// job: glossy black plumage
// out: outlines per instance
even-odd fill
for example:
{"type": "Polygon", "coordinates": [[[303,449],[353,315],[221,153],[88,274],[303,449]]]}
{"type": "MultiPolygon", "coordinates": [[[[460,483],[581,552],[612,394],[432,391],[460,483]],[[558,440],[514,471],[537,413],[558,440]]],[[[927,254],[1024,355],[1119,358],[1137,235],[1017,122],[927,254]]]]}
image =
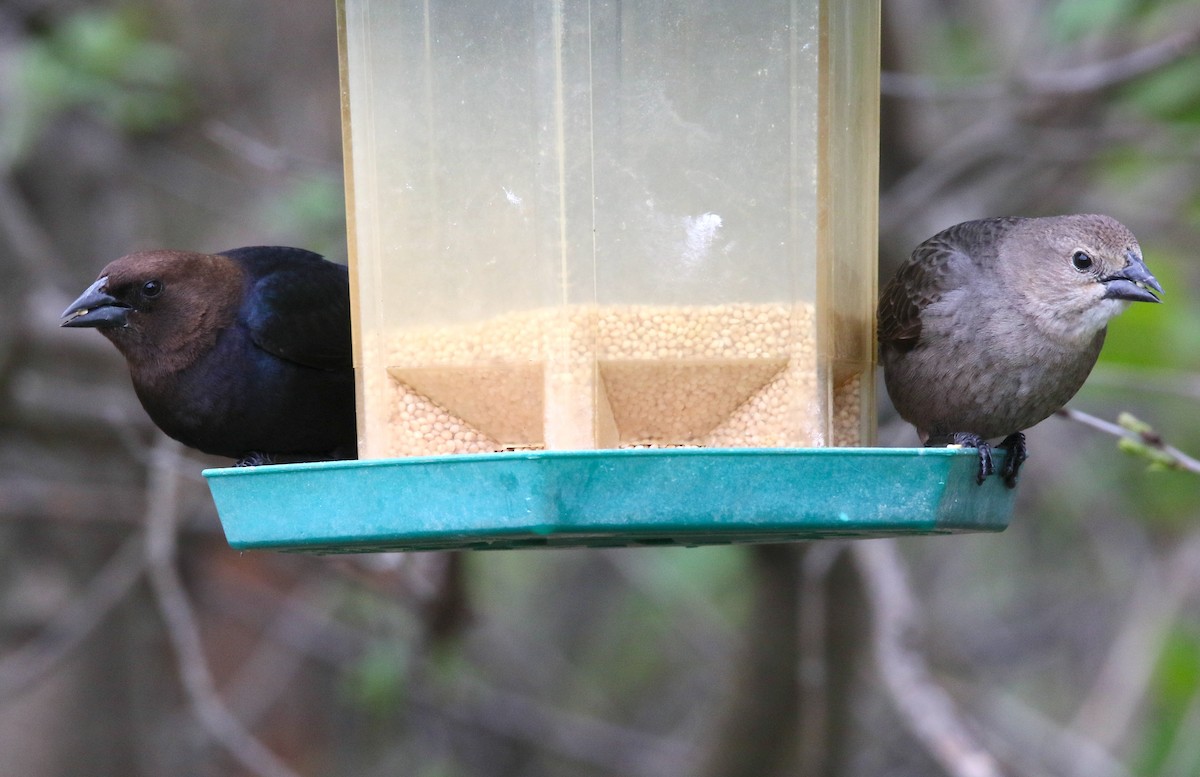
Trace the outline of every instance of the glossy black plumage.
{"type": "Polygon", "coordinates": [[[66,309],[62,326],[97,327],[126,357],[136,393],[153,422],[169,435],[200,451],[237,459],[242,464],[346,458],[354,458],[356,437],[348,281],[346,268],[301,249],[281,247],[246,247],[211,255],[169,250],[135,253],[108,264],[94,284],[66,309]]]}

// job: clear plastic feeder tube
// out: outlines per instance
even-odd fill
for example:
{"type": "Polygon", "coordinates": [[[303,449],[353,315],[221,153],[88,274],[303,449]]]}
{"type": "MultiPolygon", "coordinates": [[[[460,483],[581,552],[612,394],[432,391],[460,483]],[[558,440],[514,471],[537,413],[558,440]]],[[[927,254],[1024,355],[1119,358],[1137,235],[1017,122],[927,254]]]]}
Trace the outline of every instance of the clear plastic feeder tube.
{"type": "Polygon", "coordinates": [[[666,0],[342,0],[340,8],[351,261],[354,274],[361,455],[367,458],[532,449],[561,450],[641,446],[794,447],[866,444],[872,432],[872,314],[875,295],[879,44],[879,2],[760,3],[666,0]]]}

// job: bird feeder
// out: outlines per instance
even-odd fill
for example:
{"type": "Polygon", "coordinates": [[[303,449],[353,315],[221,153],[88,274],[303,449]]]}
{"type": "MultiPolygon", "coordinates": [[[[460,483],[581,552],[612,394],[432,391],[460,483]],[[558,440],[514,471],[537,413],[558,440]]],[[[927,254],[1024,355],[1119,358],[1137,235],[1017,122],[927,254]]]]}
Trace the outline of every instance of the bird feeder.
{"type": "Polygon", "coordinates": [[[736,0],[512,0],[342,0],[338,3],[360,461],[209,472],[231,544],[319,550],[716,542],[1003,528],[1012,495],[995,483],[974,485],[974,452],[863,450],[873,437],[873,315],[876,297],[879,35],[879,0],[749,4],[736,0]]]}

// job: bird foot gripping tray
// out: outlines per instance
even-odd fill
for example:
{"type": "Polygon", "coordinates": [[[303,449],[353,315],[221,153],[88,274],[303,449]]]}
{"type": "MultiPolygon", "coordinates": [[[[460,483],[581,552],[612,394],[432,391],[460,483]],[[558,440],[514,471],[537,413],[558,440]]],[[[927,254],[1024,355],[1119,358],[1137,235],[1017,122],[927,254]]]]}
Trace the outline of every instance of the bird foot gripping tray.
{"type": "Polygon", "coordinates": [[[580,547],[681,546],[1003,530],[1007,526],[1015,494],[996,476],[976,485],[978,458],[972,449],[717,449],[683,448],[485,454],[214,469],[205,471],[228,541],[235,548],[327,553],[424,550],[580,547]]]}

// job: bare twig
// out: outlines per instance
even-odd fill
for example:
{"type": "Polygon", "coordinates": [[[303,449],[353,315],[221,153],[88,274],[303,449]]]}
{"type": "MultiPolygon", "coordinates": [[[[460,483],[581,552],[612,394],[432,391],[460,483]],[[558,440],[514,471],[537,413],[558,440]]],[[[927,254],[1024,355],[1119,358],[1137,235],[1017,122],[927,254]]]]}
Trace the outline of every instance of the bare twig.
{"type": "Polygon", "coordinates": [[[316,578],[287,593],[269,615],[266,623],[259,619],[256,625],[262,629],[262,635],[256,649],[243,664],[229,684],[228,706],[237,712],[239,719],[253,723],[267,713],[293,684],[297,675],[304,668],[307,654],[314,650],[318,641],[324,636],[320,630],[295,626],[295,610],[319,599],[321,594],[328,593],[331,587],[324,578],[316,578]],[[286,631],[290,631],[290,644],[285,643],[279,636],[286,631]]]}
{"type": "Polygon", "coordinates": [[[1002,773],[995,759],[968,730],[949,695],[932,677],[923,657],[911,644],[917,618],[917,606],[894,540],[875,540],[856,543],[853,550],[871,605],[876,662],[885,687],[905,726],[936,762],[952,777],[1000,777],[1002,773]]]}
{"type": "Polygon", "coordinates": [[[55,667],[86,639],[105,618],[115,605],[122,601],[140,578],[145,567],[142,549],[144,541],[141,532],[126,540],[94,577],[81,594],[75,597],[46,625],[38,636],[0,661],[0,699],[4,703],[11,702],[21,693],[29,689],[55,667]]]}
{"type": "Polygon", "coordinates": [[[1063,417],[1117,437],[1122,441],[1122,449],[1149,459],[1153,465],[1200,474],[1200,460],[1193,457],[1166,443],[1150,426],[1128,414],[1121,414],[1117,424],[1071,408],[1061,408],[1057,414],[1063,417]]]}
{"type": "Polygon", "coordinates": [[[917,165],[892,184],[880,197],[880,230],[886,233],[897,229],[921,213],[928,212],[930,202],[936,200],[937,194],[985,160],[999,154],[1002,147],[1011,140],[1015,131],[1014,122],[1007,117],[989,114],[977,120],[937,146],[917,165]]]}
{"type": "Polygon", "coordinates": [[[147,531],[145,547],[152,589],[176,657],[184,687],[196,717],[212,739],[222,747],[244,768],[261,777],[297,777],[295,773],[248,731],[230,711],[219,696],[206,659],[194,613],[175,564],[177,522],[177,462],[180,455],[180,444],[162,437],[154,449],[147,508],[147,531]]]}
{"type": "Polygon", "coordinates": [[[211,120],[204,125],[204,134],[212,141],[228,151],[235,154],[241,159],[268,173],[280,173],[286,171],[290,164],[284,152],[259,140],[223,121],[211,120]]]}
{"type": "Polygon", "coordinates": [[[41,478],[34,475],[22,473],[0,477],[0,521],[42,521],[51,520],[64,523],[111,525],[136,524],[136,515],[131,516],[128,511],[137,509],[139,494],[137,488],[108,484],[89,484],[63,478],[41,478]]]}
{"type": "Polygon", "coordinates": [[[994,99],[1004,95],[1011,87],[1003,83],[989,79],[958,82],[952,84],[944,83],[939,79],[922,74],[888,71],[882,71],[880,81],[880,91],[884,96],[911,100],[928,101],[971,100],[994,99]]]}
{"type": "Polygon", "coordinates": [[[814,775],[830,772],[828,765],[831,760],[830,679],[831,670],[826,653],[831,630],[827,622],[830,603],[828,584],[833,567],[849,546],[846,542],[812,543],[801,562],[801,587],[798,601],[797,628],[798,650],[797,691],[806,702],[800,706],[797,723],[799,774],[814,775]]]}
{"type": "Polygon", "coordinates": [[[658,736],[543,703],[520,694],[510,692],[477,682],[462,685],[452,700],[445,694],[433,693],[419,685],[412,690],[414,701],[460,725],[471,726],[498,736],[528,743],[560,757],[596,767],[613,774],[650,776],[696,774],[698,756],[695,748],[676,738],[658,736]]]}
{"type": "Polygon", "coordinates": [[[947,85],[925,76],[894,72],[884,72],[881,77],[881,90],[886,96],[920,100],[993,100],[1007,95],[1047,97],[1086,94],[1106,90],[1160,69],[1196,52],[1200,47],[1200,24],[1120,56],[1103,61],[1057,71],[1035,72],[1016,77],[1010,82],[979,80],[963,84],[947,85]]]}
{"type": "Polygon", "coordinates": [[[994,749],[1018,770],[1029,774],[1048,773],[1060,777],[1131,777],[1129,770],[1098,744],[1063,726],[1058,722],[1013,695],[993,687],[975,691],[980,694],[979,702],[973,705],[985,723],[980,732],[994,749]]]}
{"type": "Polygon", "coordinates": [[[69,277],[49,234],[39,222],[34,212],[14,182],[10,170],[0,170],[0,230],[7,236],[15,257],[26,276],[34,282],[35,287],[53,287],[55,279],[69,277]]]}
{"type": "Polygon", "coordinates": [[[240,159],[268,173],[276,174],[292,172],[298,169],[314,169],[331,173],[337,171],[325,162],[302,156],[265,142],[224,121],[213,120],[204,123],[203,132],[208,139],[240,159]]]}
{"type": "Polygon", "coordinates": [[[1107,60],[1064,70],[1032,74],[1022,80],[1026,91],[1041,95],[1067,95],[1101,91],[1124,83],[1162,68],[1186,56],[1195,53],[1200,46],[1200,25],[1195,25],[1123,55],[1107,60]]]}
{"type": "MultiPolygon", "coordinates": [[[[372,635],[334,617],[329,601],[337,599],[332,595],[307,601],[292,593],[284,593],[262,582],[249,578],[241,578],[234,584],[213,576],[199,582],[198,605],[207,611],[218,613],[249,628],[263,630],[265,637],[275,644],[306,659],[340,670],[358,661],[372,643],[372,635]]],[[[332,584],[323,580],[322,587],[332,584]]]]}

